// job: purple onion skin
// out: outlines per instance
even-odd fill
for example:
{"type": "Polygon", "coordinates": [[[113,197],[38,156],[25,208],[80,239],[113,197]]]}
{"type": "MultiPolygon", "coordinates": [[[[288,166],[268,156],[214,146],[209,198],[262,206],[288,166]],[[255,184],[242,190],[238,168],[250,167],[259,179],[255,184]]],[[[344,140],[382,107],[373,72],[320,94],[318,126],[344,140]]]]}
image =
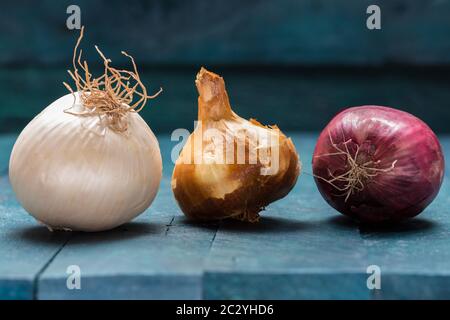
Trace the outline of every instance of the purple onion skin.
{"type": "MultiPolygon", "coordinates": [[[[364,223],[374,224],[388,222],[395,222],[418,215],[428,206],[437,195],[443,180],[445,165],[441,146],[434,132],[422,121],[409,113],[387,107],[375,106],[350,107],[336,115],[321,133],[316,144],[312,165],[316,183],[321,194],[330,205],[341,213],[364,223]],[[350,166],[346,155],[326,155],[337,152],[330,141],[330,137],[339,149],[346,151],[343,142],[347,141],[348,152],[354,158],[359,145],[357,161],[358,165],[372,161],[380,163],[370,166],[382,169],[388,169],[387,172],[378,172],[376,176],[364,179],[362,191],[355,190],[345,201],[346,192],[338,189],[319,177],[329,180],[337,176],[348,172],[350,166]],[[391,168],[395,160],[395,166],[391,168]]],[[[344,188],[347,182],[339,181],[334,184],[340,188],[344,188]]]]}

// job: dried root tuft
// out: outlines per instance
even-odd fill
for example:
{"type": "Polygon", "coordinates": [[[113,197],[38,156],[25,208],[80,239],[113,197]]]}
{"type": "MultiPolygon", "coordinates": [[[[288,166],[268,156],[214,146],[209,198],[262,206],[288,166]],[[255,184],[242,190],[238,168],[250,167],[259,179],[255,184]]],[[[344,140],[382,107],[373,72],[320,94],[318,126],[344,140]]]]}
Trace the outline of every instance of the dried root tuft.
{"type": "MultiPolygon", "coordinates": [[[[122,121],[125,115],[130,112],[140,112],[146,104],[148,99],[152,99],[158,96],[162,92],[162,88],[155,94],[151,96],[147,95],[147,91],[141,80],[133,57],[123,51],[121,53],[130,59],[133,66],[133,71],[123,70],[116,69],[110,66],[111,60],[106,58],[97,46],[95,46],[98,53],[104,62],[104,74],[96,79],[89,71],[88,63],[82,60],[82,49],[78,52],[78,48],[84,35],[84,27],[82,27],[78,40],[74,49],[73,60],[73,71],[68,70],[69,74],[74,81],[82,103],[87,111],[80,113],[67,110],[64,112],[80,116],[106,116],[109,124],[112,129],[119,132],[125,132],[128,126],[126,121],[122,121]]],[[[74,95],[74,104],[75,102],[75,92],[68,83],[63,82],[64,86],[74,95]]]]}
{"type": "Polygon", "coordinates": [[[338,146],[333,140],[330,133],[329,134],[330,143],[336,151],[336,152],[321,155],[315,157],[330,156],[338,156],[345,155],[349,169],[345,173],[335,176],[328,168],[328,174],[332,179],[327,179],[323,177],[315,175],[313,176],[326,182],[342,193],[338,195],[345,197],[345,203],[351,195],[357,192],[363,191],[367,183],[374,177],[382,173],[386,173],[392,171],[395,167],[397,160],[393,161],[390,167],[386,168],[377,168],[381,160],[375,161],[371,160],[363,163],[358,162],[359,145],[357,145],[355,154],[352,156],[347,145],[353,140],[350,139],[344,142],[343,141],[344,149],[338,146]]]}
{"type": "Polygon", "coordinates": [[[233,219],[245,222],[255,223],[259,222],[260,218],[259,211],[261,210],[254,210],[247,208],[244,212],[238,215],[230,217],[233,218],[233,219]]]}

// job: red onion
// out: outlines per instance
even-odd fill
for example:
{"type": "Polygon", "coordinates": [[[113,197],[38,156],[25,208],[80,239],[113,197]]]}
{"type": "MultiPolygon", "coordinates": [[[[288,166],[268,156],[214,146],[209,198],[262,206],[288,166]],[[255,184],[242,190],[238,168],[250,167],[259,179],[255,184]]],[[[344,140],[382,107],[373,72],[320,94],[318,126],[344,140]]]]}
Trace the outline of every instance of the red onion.
{"type": "Polygon", "coordinates": [[[375,223],[400,220],[418,215],[436,196],[440,188],[444,174],[444,159],[440,144],[435,134],[423,121],[408,113],[391,108],[378,106],[351,107],[337,114],[321,133],[316,146],[312,163],[315,180],[321,194],[330,205],[342,213],[362,222],[375,223]]]}

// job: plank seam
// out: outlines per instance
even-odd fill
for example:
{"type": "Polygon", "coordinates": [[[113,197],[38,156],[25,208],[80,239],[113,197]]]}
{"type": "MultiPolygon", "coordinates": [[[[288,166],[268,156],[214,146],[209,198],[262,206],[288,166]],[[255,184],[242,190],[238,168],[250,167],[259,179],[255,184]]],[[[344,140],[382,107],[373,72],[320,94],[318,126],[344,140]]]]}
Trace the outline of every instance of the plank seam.
{"type": "MultiPolygon", "coordinates": [[[[215,240],[216,236],[219,231],[221,222],[218,223],[220,224],[218,224],[213,236],[211,240],[210,248],[209,249],[211,249],[215,240]]],[[[210,251],[210,250],[208,252],[208,256],[210,251]]]]}
{"type": "Polygon", "coordinates": [[[200,297],[203,301],[205,298],[205,289],[206,281],[205,277],[208,271],[206,267],[206,261],[208,261],[211,251],[213,245],[220,228],[221,224],[222,221],[219,221],[216,229],[211,240],[210,246],[204,258],[203,263],[201,270],[200,282],[201,284],[201,297],[200,297]]]}
{"type": "Polygon", "coordinates": [[[175,216],[173,216],[169,223],[169,224],[166,225],[165,236],[167,236],[170,228],[172,225],[175,218],[175,216]]]}
{"type": "Polygon", "coordinates": [[[33,300],[37,300],[38,298],[38,287],[39,281],[42,275],[49,266],[55,259],[57,256],[72,238],[70,235],[61,246],[44,265],[38,272],[33,282],[33,295],[32,293],[33,300]]]}

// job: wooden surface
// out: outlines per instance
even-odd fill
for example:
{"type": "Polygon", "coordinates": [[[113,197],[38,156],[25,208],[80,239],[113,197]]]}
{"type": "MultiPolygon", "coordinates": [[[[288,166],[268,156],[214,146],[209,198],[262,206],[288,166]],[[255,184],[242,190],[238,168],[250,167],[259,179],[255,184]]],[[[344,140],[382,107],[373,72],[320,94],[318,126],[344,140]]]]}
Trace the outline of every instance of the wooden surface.
{"type": "MultiPolygon", "coordinates": [[[[66,1],[41,0],[34,5],[25,0],[3,1],[0,13],[0,64],[13,65],[23,64],[66,65],[73,48],[75,35],[65,27],[67,7],[72,4],[80,5],[82,22],[87,28],[85,45],[97,44],[115,61],[124,61],[120,57],[120,49],[135,54],[137,61],[147,64],[175,64],[179,65],[222,64],[347,65],[381,65],[386,63],[431,64],[450,64],[450,41],[448,36],[450,32],[450,0],[376,0],[281,0],[277,1],[255,0],[207,0],[136,0],[128,2],[100,0],[92,1],[84,0],[66,1]],[[381,9],[381,30],[370,31],[366,28],[367,6],[377,4],[381,9]]],[[[88,54],[94,55],[94,50],[88,50],[88,54]]]]}
{"type": "Polygon", "coordinates": [[[318,131],[340,110],[346,107],[367,104],[387,105],[413,113],[428,123],[438,133],[450,133],[450,110],[447,105],[450,100],[450,0],[377,0],[381,10],[382,30],[369,31],[366,27],[366,8],[374,3],[370,0],[282,0],[276,1],[254,0],[189,0],[142,0],[126,1],[88,0],[68,1],[40,0],[37,5],[24,0],[2,2],[0,16],[0,133],[16,132],[25,126],[42,109],[67,92],[61,82],[71,80],[66,71],[71,65],[73,48],[79,32],[66,29],[67,7],[72,4],[80,5],[82,22],[86,27],[86,35],[81,46],[92,71],[104,66],[93,47],[96,43],[116,66],[130,68],[130,62],[119,53],[123,49],[134,56],[145,84],[151,93],[163,86],[164,93],[145,108],[141,114],[157,133],[169,133],[175,128],[190,128],[197,113],[197,95],[194,84],[195,75],[202,65],[224,76],[236,111],[244,117],[256,117],[265,124],[275,121],[284,130],[318,131]]]}
{"type": "MultiPolygon", "coordinates": [[[[9,186],[6,171],[9,155],[15,136],[0,136],[0,217],[0,299],[165,299],[169,298],[208,299],[281,299],[326,298],[335,299],[450,298],[450,186],[446,179],[436,200],[418,217],[398,226],[380,230],[362,229],[330,208],[320,196],[309,173],[311,156],[316,136],[312,134],[291,134],[304,164],[304,173],[288,197],[269,206],[259,224],[251,225],[230,221],[213,224],[194,224],[185,219],[173,199],[170,188],[170,177],[173,166],[170,162],[170,152],[173,145],[168,136],[159,136],[164,161],[164,178],[158,195],[152,206],[141,216],[129,223],[112,231],[92,234],[63,232],[50,233],[45,227],[39,225],[18,205],[9,186]],[[381,290],[368,290],[366,268],[370,265],[378,265],[381,269],[381,290]],[[81,290],[67,290],[67,267],[75,264],[81,268],[81,290]]],[[[450,136],[440,136],[447,156],[450,160],[450,136]]]]}
{"type": "MultiPolygon", "coordinates": [[[[275,123],[285,130],[320,131],[335,114],[346,107],[371,104],[390,106],[412,113],[422,119],[437,133],[450,133],[450,109],[447,104],[450,99],[450,68],[304,68],[270,67],[244,68],[212,67],[206,64],[213,71],[218,73],[224,77],[234,111],[246,118],[255,117],[261,122],[269,124],[275,123]]],[[[59,67],[49,68],[0,68],[0,95],[2,99],[0,103],[0,132],[18,132],[36,115],[44,108],[60,97],[68,93],[61,81],[71,81],[66,72],[67,64],[59,67]]],[[[156,133],[170,133],[176,128],[193,129],[193,121],[197,116],[197,99],[198,95],[194,81],[201,64],[193,67],[177,68],[144,68],[141,73],[142,78],[150,93],[162,87],[164,91],[159,97],[150,101],[140,113],[156,133]]]]}

